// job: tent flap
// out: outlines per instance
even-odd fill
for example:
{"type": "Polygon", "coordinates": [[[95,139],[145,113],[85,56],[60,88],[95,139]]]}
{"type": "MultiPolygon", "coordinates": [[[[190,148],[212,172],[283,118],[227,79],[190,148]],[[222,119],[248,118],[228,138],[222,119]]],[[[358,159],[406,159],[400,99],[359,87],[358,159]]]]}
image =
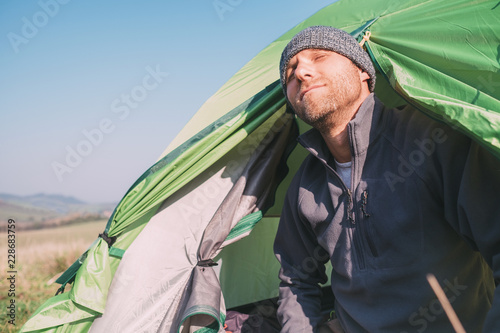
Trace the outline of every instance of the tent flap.
{"type": "Polygon", "coordinates": [[[196,331],[202,328],[214,328],[213,333],[218,332],[223,325],[225,316],[225,309],[224,302],[218,279],[212,267],[202,267],[198,266],[193,269],[189,287],[183,295],[187,299],[180,301],[184,308],[181,310],[180,323],[178,326],[178,332],[191,331],[196,331]]]}
{"type": "Polygon", "coordinates": [[[47,300],[33,315],[24,325],[21,332],[57,332],[57,328],[65,324],[67,328],[71,327],[71,332],[86,332],[95,317],[98,313],[75,303],[69,298],[69,293],[63,293],[47,300]],[[70,325],[71,323],[75,323],[75,325],[70,325]]]}
{"type": "Polygon", "coordinates": [[[410,7],[407,13],[388,13],[382,16],[370,27],[371,37],[368,43],[368,48],[382,75],[395,91],[402,96],[406,101],[432,117],[448,124],[482,144],[500,158],[500,91],[499,87],[500,77],[500,33],[498,27],[500,11],[496,1],[477,1],[471,4],[467,1],[462,0],[451,3],[444,1],[426,1],[410,7]]]}

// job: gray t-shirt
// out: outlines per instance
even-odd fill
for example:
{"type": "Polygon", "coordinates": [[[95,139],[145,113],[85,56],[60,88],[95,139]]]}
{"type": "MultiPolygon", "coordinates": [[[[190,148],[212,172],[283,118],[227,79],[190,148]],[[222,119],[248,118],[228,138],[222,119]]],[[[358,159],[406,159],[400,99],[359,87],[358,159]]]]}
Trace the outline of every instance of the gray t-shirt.
{"type": "Polygon", "coordinates": [[[343,163],[340,163],[335,160],[336,170],[339,175],[349,189],[350,189],[351,185],[351,169],[352,161],[347,162],[343,163]]]}

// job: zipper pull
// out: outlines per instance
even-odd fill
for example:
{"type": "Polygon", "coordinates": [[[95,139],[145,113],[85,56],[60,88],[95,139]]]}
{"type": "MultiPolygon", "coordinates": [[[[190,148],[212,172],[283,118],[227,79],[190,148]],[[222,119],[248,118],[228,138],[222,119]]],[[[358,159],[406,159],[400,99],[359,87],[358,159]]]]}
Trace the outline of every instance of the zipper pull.
{"type": "Polygon", "coordinates": [[[348,205],[347,210],[348,220],[353,224],[355,224],[354,217],[353,207],[353,203],[352,194],[350,189],[347,189],[348,201],[348,205]]]}
{"type": "Polygon", "coordinates": [[[363,216],[366,218],[370,217],[370,213],[369,215],[366,210],[367,200],[367,191],[365,190],[362,194],[362,208],[363,216]]]}

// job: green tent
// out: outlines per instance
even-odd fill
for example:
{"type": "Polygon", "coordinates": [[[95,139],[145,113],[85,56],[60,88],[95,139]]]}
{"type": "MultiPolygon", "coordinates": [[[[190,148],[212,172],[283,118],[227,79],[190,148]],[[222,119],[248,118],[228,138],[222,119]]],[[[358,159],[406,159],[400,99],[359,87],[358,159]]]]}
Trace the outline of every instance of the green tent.
{"type": "Polygon", "coordinates": [[[307,153],[295,144],[295,137],[307,127],[287,111],[279,81],[278,64],[281,51],[294,34],[311,25],[330,25],[347,31],[360,40],[369,32],[371,36],[365,45],[377,69],[377,94],[387,106],[410,105],[438,120],[448,123],[476,140],[500,157],[500,3],[496,1],[432,0],[421,1],[341,0],[323,9],[281,36],[262,51],[239,71],[208,100],[168,147],[161,158],[134,183],[117,206],[102,235],[89,248],[58,280],[62,290],[70,282],[72,289],[47,300],[23,326],[22,332],[126,332],[130,331],[215,332],[221,329],[227,309],[277,296],[279,266],[273,254],[272,245],[287,184],[307,153]]]}

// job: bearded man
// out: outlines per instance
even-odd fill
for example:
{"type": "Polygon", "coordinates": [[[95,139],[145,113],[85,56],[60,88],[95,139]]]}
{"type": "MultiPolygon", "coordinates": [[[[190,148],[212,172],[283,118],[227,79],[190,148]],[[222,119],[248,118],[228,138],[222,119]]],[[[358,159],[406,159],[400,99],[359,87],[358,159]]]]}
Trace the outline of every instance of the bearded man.
{"type": "Polygon", "coordinates": [[[286,197],[274,246],[276,255],[281,264],[280,277],[281,281],[278,315],[284,332],[316,332],[326,329],[321,311],[321,285],[327,282],[326,262],[332,262],[331,287],[335,300],[335,317],[327,323],[333,331],[360,332],[453,332],[453,328],[426,279],[428,272],[436,276],[467,332],[500,332],[500,292],[495,283],[500,280],[500,163],[495,157],[469,138],[409,107],[401,109],[387,109],[373,93],[376,79],[374,67],[368,55],[348,33],[331,27],[317,26],[305,29],[296,35],[284,49],[280,63],[281,82],[288,104],[300,119],[314,128],[299,137],[299,142],[310,152],[292,181],[286,197]]]}

